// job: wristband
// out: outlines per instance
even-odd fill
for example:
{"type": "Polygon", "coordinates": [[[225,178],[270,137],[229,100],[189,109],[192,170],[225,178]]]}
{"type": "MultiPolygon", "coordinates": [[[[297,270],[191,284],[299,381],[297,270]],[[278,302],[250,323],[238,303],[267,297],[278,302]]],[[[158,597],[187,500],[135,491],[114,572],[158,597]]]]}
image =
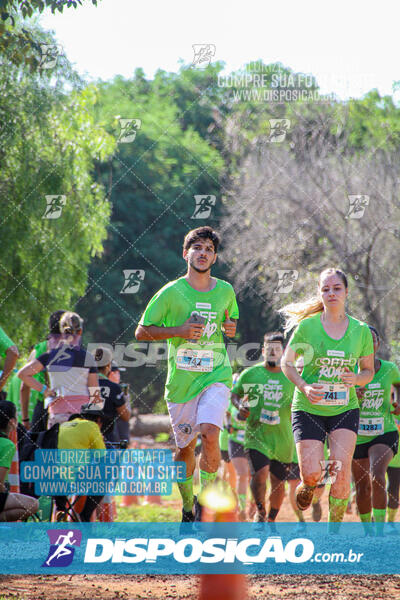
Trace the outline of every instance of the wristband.
{"type": "Polygon", "coordinates": [[[43,386],[41,390],[39,390],[41,391],[39,392],[43,394],[47,388],[47,385],[45,384],[43,384],[43,386]]]}
{"type": "Polygon", "coordinates": [[[29,421],[29,418],[23,418],[22,421],[23,422],[29,421]]]}

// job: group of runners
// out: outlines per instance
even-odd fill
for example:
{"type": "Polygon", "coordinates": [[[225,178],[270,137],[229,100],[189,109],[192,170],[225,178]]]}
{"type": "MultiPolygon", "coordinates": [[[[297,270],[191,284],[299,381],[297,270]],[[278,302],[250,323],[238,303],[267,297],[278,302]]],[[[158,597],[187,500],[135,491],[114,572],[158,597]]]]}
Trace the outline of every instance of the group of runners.
{"type": "Polygon", "coordinates": [[[250,471],[250,486],[255,506],[255,522],[275,521],[285,495],[285,481],[289,483],[289,496],[299,521],[304,521],[303,512],[312,505],[314,521],[321,518],[320,497],[326,481],[330,482],[328,520],[333,531],[343,519],[349,500],[352,480],[355,488],[357,507],[361,521],[383,523],[387,515],[390,522],[394,521],[398,505],[400,477],[396,415],[400,414],[400,408],[395,401],[400,383],[400,373],[395,363],[377,358],[380,340],[377,330],[348,314],[345,307],[348,294],[348,282],[345,274],[339,268],[327,268],[320,274],[316,294],[305,301],[284,306],[280,311],[284,321],[284,334],[292,332],[287,345],[283,333],[271,332],[265,334],[261,362],[244,370],[234,381],[222,334],[234,338],[239,314],[234,291],[230,284],[211,275],[211,269],[217,259],[219,235],[207,226],[190,231],[184,239],[183,258],[188,266],[184,276],[167,284],[154,295],[145,310],[136,331],[136,338],[141,341],[168,340],[168,370],[165,395],[177,449],[175,459],[186,463],[186,479],[178,484],[183,503],[182,522],[189,522],[201,518],[201,504],[193,492],[196,438],[202,438],[199,467],[200,493],[217,478],[221,452],[226,460],[231,459],[237,473],[237,493],[241,517],[246,519],[246,494],[250,471]],[[269,507],[265,508],[268,477],[270,481],[269,507]]]}
{"type": "MultiPolygon", "coordinates": [[[[328,519],[334,529],[342,520],[348,504],[353,480],[359,517],[363,523],[394,521],[399,502],[400,466],[396,417],[400,410],[395,400],[400,383],[400,371],[394,363],[378,358],[380,336],[376,329],[348,314],[345,308],[348,292],[347,276],[338,268],[327,268],[320,274],[316,294],[305,301],[284,306],[280,311],[284,321],[284,333],[268,332],[264,335],[261,361],[233,377],[223,336],[235,338],[239,313],[234,290],[230,284],[210,275],[217,258],[220,237],[210,226],[190,230],[184,239],[183,258],[187,264],[187,274],[161,288],[150,300],[141,318],[135,334],[138,341],[168,340],[168,368],[165,396],[176,446],[175,460],[185,462],[186,478],[178,483],[182,501],[182,523],[201,519],[201,492],[217,478],[222,456],[226,462],[231,460],[237,474],[237,494],[241,519],[249,519],[246,492],[250,480],[254,521],[275,522],[283,501],[288,481],[290,502],[299,521],[304,522],[303,512],[312,506],[313,520],[321,520],[320,497],[326,482],[330,482],[328,519]],[[198,437],[202,440],[199,467],[200,492],[199,499],[194,495],[193,478],[198,437]],[[266,499],[268,479],[270,486],[268,507],[266,499]],[[290,337],[286,345],[284,336],[290,332],[290,337]]],[[[73,434],[68,442],[68,431],[78,430],[70,422],[88,419],[81,409],[88,404],[94,408],[89,389],[102,389],[101,427],[105,438],[114,439],[117,420],[129,420],[129,412],[118,386],[111,382],[112,356],[107,348],[99,347],[92,357],[80,344],[83,324],[78,314],[67,311],[58,311],[50,316],[48,338],[34,347],[27,363],[14,377],[23,384],[18,390],[22,411],[21,420],[26,429],[41,429],[57,424],[62,428],[63,447],[92,447],[73,434]],[[29,398],[33,389],[39,394],[33,416],[28,415],[29,398]]],[[[8,437],[17,420],[15,411],[2,401],[0,408],[0,521],[12,505],[4,484],[12,450],[8,437]]],[[[5,360],[0,386],[4,385],[17,360],[18,350],[1,330],[0,351],[5,360]]],[[[33,506],[24,504],[25,510],[32,512],[33,506]]],[[[100,415],[92,411],[92,422],[100,415]]]]}
{"type": "MultiPolygon", "coordinates": [[[[39,440],[44,432],[49,431],[47,438],[53,445],[47,446],[62,449],[92,449],[105,450],[107,445],[119,442],[124,431],[130,416],[130,408],[119,385],[119,370],[112,365],[112,352],[105,346],[96,347],[93,355],[82,346],[83,320],[76,312],[59,310],[51,314],[49,320],[49,332],[46,339],[33,347],[27,363],[12,376],[6,396],[0,400],[0,522],[25,519],[38,511],[38,502],[29,486],[21,484],[23,494],[10,490],[6,483],[15,451],[16,440],[22,454],[41,446],[39,440]],[[19,424],[17,410],[21,410],[19,424]],[[16,429],[19,435],[11,436],[16,429]]],[[[16,347],[1,329],[0,334],[0,353],[6,356],[2,380],[3,385],[12,373],[18,356],[16,347]]],[[[104,497],[91,495],[82,498],[79,507],[80,520],[88,521],[104,497]]],[[[68,502],[66,496],[54,496],[58,513],[65,513],[68,502]]]]}

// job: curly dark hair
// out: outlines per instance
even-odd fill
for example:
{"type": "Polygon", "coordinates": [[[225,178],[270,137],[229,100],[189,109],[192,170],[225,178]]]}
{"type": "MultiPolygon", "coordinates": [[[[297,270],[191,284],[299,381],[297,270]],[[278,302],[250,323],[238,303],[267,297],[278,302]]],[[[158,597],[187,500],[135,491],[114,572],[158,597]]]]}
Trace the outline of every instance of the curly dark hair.
{"type": "Polygon", "coordinates": [[[220,238],[217,232],[213,230],[210,226],[203,226],[192,230],[188,232],[184,239],[183,248],[184,250],[188,250],[195,242],[201,239],[208,239],[212,241],[214,249],[217,254],[219,244],[220,242],[220,238]]]}

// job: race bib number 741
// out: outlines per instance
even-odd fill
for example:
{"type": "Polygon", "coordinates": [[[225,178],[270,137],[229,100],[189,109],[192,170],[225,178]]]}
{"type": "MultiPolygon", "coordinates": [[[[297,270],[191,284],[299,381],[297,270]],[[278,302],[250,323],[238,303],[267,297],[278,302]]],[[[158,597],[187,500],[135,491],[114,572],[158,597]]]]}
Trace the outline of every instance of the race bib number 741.
{"type": "Polygon", "coordinates": [[[317,382],[324,387],[322,387],[323,396],[321,400],[315,404],[321,405],[334,406],[343,405],[347,405],[349,402],[349,389],[343,384],[333,384],[321,382],[317,382]]]}

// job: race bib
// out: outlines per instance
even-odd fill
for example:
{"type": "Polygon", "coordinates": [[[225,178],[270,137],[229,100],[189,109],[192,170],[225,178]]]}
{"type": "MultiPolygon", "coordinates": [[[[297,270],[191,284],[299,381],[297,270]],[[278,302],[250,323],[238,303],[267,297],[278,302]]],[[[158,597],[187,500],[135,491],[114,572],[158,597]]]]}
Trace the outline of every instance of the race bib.
{"type": "Polygon", "coordinates": [[[375,436],[383,434],[384,430],[384,420],[383,416],[378,418],[360,418],[359,423],[358,435],[369,436],[375,436]]]}
{"type": "Polygon", "coordinates": [[[317,382],[323,386],[322,389],[324,395],[320,401],[314,404],[318,405],[331,406],[347,405],[349,402],[349,389],[343,384],[334,384],[323,382],[317,382]]]}
{"type": "Polygon", "coordinates": [[[178,349],[176,363],[177,369],[199,372],[209,372],[213,370],[213,350],[178,349]]]}
{"type": "Polygon", "coordinates": [[[280,421],[279,411],[271,411],[264,409],[261,410],[260,418],[260,422],[264,424],[273,425],[277,425],[281,422],[280,421]]]}
{"type": "Polygon", "coordinates": [[[238,430],[236,433],[236,440],[239,442],[244,442],[245,431],[243,430],[238,430]]]}

